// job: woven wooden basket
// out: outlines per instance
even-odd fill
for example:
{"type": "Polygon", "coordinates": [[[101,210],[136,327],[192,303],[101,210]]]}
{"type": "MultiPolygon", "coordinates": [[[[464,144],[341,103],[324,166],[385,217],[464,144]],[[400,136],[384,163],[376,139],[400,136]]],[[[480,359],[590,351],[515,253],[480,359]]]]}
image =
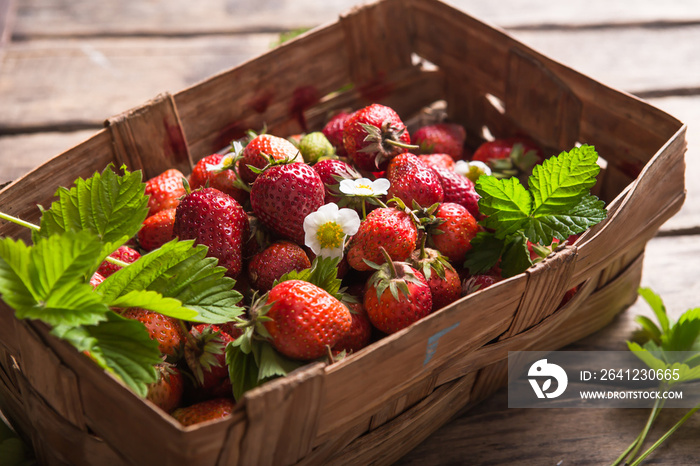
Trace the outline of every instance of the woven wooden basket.
{"type": "MultiPolygon", "coordinates": [[[[376,343],[335,365],[312,364],[246,394],[231,419],[185,428],[146,401],[142,400],[67,344],[52,337],[44,325],[15,319],[12,309],[0,306],[0,408],[34,447],[42,464],[195,464],[199,465],[344,464],[392,463],[461,410],[486,397],[505,382],[507,351],[556,349],[598,330],[636,299],[645,244],[684,201],[685,126],[676,119],[635,98],[605,86],[535,52],[504,33],[436,0],[386,0],[354,9],[333,23],[316,29],[257,58],[173,95],[167,94],[109,120],[105,128],[81,144],[47,162],[0,192],[1,210],[30,221],[38,221],[37,204],[49,205],[57,186],[102,170],[109,163],[124,164],[151,177],[173,166],[189,173],[194,161],[222,149],[249,129],[267,125],[272,134],[285,135],[319,128],[332,110],[378,102],[391,106],[406,118],[437,101],[445,101],[449,118],[466,126],[472,147],[481,142],[485,127],[496,137],[525,132],[551,153],[569,149],[579,142],[593,144],[607,163],[595,190],[608,204],[608,219],[530,270],[469,296],[376,343]],[[564,307],[559,305],[567,289],[580,284],[579,292],[564,307]]],[[[27,238],[27,231],[3,223],[0,235],[27,238]]]]}

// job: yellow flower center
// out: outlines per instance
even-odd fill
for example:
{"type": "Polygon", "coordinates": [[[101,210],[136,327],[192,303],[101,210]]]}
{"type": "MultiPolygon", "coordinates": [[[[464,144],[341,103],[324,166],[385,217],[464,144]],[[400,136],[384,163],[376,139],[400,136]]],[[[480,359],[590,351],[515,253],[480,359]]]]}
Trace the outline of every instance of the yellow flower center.
{"type": "Polygon", "coordinates": [[[333,221],[331,221],[319,226],[317,230],[316,236],[322,249],[335,249],[341,247],[345,235],[340,225],[333,221]]]}

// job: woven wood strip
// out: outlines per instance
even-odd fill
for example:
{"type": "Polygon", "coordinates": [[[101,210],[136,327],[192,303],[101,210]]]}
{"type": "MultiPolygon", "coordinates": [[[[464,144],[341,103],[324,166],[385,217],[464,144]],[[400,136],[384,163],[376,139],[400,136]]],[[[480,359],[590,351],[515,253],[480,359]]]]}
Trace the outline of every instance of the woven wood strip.
{"type": "Polygon", "coordinates": [[[127,166],[131,170],[143,170],[146,179],[157,175],[170,168],[175,168],[187,174],[193,166],[185,136],[173,98],[170,94],[162,94],[143,106],[118,115],[110,119],[106,123],[112,136],[116,159],[127,166]]]}
{"type": "Polygon", "coordinates": [[[264,385],[259,389],[249,393],[244,399],[248,422],[240,459],[240,465],[254,464],[258,466],[295,463],[311,451],[315,439],[318,422],[319,410],[322,404],[319,399],[322,395],[324,383],[324,363],[316,363],[295,374],[291,374],[275,385],[264,385]]]}

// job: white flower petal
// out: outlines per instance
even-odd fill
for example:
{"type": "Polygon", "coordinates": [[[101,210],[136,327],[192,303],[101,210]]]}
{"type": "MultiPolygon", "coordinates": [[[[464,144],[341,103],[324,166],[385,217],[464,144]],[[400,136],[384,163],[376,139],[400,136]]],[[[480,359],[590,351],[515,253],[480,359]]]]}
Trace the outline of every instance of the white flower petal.
{"type": "Polygon", "coordinates": [[[355,187],[354,180],[346,179],[340,181],[339,188],[340,191],[345,194],[355,194],[355,187]]]}
{"type": "Polygon", "coordinates": [[[343,208],[338,211],[337,221],[340,226],[345,234],[351,236],[356,234],[359,228],[361,222],[360,218],[358,214],[355,210],[347,208],[343,208]]]}
{"type": "Polygon", "coordinates": [[[389,180],[385,178],[377,178],[372,184],[372,188],[375,195],[386,195],[391,184],[389,180]]]}
{"type": "Polygon", "coordinates": [[[469,162],[468,162],[464,160],[460,160],[455,163],[454,170],[457,173],[464,176],[468,173],[469,173],[470,167],[469,162]]]}

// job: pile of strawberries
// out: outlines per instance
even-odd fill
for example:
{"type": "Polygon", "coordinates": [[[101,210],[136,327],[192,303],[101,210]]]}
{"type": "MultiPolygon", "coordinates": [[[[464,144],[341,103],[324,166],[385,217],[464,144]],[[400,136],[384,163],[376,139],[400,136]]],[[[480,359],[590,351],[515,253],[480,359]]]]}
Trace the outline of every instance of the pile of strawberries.
{"type": "MultiPolygon", "coordinates": [[[[206,245],[209,252],[236,282],[249,307],[247,321],[219,325],[191,324],[140,309],[129,309],[122,315],[143,321],[164,355],[161,380],[150,389],[148,398],[186,425],[229,414],[234,406],[224,347],[238,338],[251,337],[250,327],[258,330],[253,337],[264,339],[287,358],[306,361],[356,352],[382,336],[398,331],[470,292],[500,280],[498,269],[473,278],[461,266],[479,228],[478,198],[473,180],[455,170],[457,162],[467,159],[464,127],[451,123],[428,124],[410,134],[397,113],[387,106],[373,104],[351,113],[341,112],[329,119],[323,130],[287,139],[269,134],[255,134],[232,145],[231,152],[203,157],[188,176],[172,168],[146,182],[150,212],[132,247],[123,246],[113,256],[127,263],[177,237],[206,245]],[[276,282],[287,273],[308,269],[330,250],[343,288],[339,293],[298,278],[276,282]],[[314,214],[320,211],[328,216],[325,222],[314,214]]],[[[513,168],[510,158],[513,147],[528,141],[514,139],[491,142],[477,150],[478,159],[493,167],[513,168]]],[[[94,285],[114,271],[114,265],[105,264],[93,278],[94,285]]],[[[537,147],[527,146],[539,155],[537,147]]]]}

